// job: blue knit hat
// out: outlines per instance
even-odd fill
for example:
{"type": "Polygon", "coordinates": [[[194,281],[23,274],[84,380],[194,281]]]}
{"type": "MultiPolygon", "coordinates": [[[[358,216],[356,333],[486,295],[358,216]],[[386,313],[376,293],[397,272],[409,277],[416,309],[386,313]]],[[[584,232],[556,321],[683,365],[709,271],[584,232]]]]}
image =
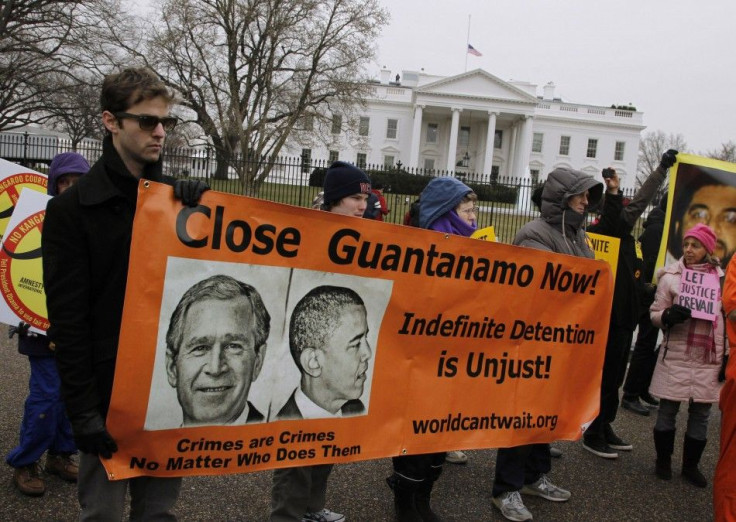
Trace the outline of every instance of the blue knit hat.
{"type": "Polygon", "coordinates": [[[324,201],[328,204],[334,204],[343,198],[354,194],[361,193],[369,194],[371,190],[371,181],[365,172],[352,164],[340,161],[335,161],[327,170],[324,181],[324,201]]]}

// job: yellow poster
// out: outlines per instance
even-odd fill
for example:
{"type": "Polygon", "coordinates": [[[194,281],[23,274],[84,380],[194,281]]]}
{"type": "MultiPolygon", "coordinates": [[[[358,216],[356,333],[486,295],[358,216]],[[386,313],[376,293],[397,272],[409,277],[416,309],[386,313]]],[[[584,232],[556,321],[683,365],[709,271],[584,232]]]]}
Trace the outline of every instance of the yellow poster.
{"type": "Polygon", "coordinates": [[[23,189],[28,188],[46,195],[48,176],[14,163],[0,159],[0,238],[4,235],[9,220],[14,210],[23,189]]]}
{"type": "Polygon", "coordinates": [[[613,280],[615,281],[617,269],[617,265],[620,245],[620,239],[605,235],[587,232],[589,245],[593,251],[596,259],[606,261],[609,265],[611,269],[613,280]]]}
{"type": "Polygon", "coordinates": [[[717,239],[714,255],[718,257],[724,270],[736,250],[736,164],[693,155],[679,153],[675,164],[669,171],[669,185],[667,209],[663,237],[657,262],[658,268],[678,260],[682,255],[682,234],[700,222],[714,229],[717,239]]]}
{"type": "Polygon", "coordinates": [[[481,229],[476,230],[471,236],[472,238],[481,240],[494,242],[497,241],[494,228],[493,226],[489,226],[481,229]]]}
{"type": "Polygon", "coordinates": [[[39,333],[45,333],[49,326],[42,275],[41,244],[41,235],[45,214],[45,209],[50,196],[33,190],[23,190],[8,223],[7,231],[0,244],[0,322],[11,325],[16,325],[21,321],[29,324],[32,331],[39,333]]]}

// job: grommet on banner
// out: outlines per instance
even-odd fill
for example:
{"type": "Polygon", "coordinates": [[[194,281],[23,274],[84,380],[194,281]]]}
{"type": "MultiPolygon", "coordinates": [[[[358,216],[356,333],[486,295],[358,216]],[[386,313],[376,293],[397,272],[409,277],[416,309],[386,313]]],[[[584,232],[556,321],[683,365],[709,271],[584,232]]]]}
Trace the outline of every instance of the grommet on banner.
{"type": "Polygon", "coordinates": [[[144,188],[149,188],[150,186],[150,181],[146,180],[143,184],[144,188]]]}
{"type": "Polygon", "coordinates": [[[401,450],[402,455],[406,455],[408,453],[407,450],[408,449],[402,449],[402,452],[401,450]]]}

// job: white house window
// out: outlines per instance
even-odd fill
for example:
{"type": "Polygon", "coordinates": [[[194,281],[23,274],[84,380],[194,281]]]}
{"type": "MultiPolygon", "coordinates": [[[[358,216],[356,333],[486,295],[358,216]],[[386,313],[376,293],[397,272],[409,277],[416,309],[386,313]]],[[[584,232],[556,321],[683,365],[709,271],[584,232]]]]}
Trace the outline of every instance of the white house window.
{"type": "Polygon", "coordinates": [[[470,139],[470,127],[463,126],[460,129],[458,140],[458,146],[466,149],[469,147],[470,139]]]}
{"type": "Polygon", "coordinates": [[[360,168],[364,169],[366,167],[367,159],[367,154],[363,153],[357,153],[357,158],[356,165],[360,168]]]}
{"type": "Polygon", "coordinates": [[[398,131],[398,119],[387,119],[387,126],[386,139],[397,139],[398,131]]]}
{"type": "Polygon", "coordinates": [[[435,160],[431,158],[425,158],[424,161],[424,167],[425,171],[433,171],[435,167],[435,160]]]}
{"type": "Polygon", "coordinates": [[[531,174],[532,181],[535,186],[538,184],[539,180],[540,170],[538,169],[530,169],[530,176],[531,174]]]}
{"type": "Polygon", "coordinates": [[[370,118],[368,117],[361,116],[359,120],[359,135],[362,136],[368,136],[369,134],[370,118]]]}
{"type": "Polygon", "coordinates": [[[588,139],[588,141],[586,153],[586,157],[589,158],[596,158],[597,154],[597,148],[598,140],[596,139],[588,139]]]}
{"type": "Polygon", "coordinates": [[[533,133],[532,150],[532,152],[540,153],[542,152],[543,140],[543,134],[541,133],[533,133]]]}
{"type": "Polygon", "coordinates": [[[570,144],[570,140],[571,140],[570,136],[561,136],[560,141],[559,154],[564,156],[568,156],[569,154],[570,144]]]}
{"type": "Polygon", "coordinates": [[[437,143],[438,139],[438,124],[434,123],[428,123],[427,128],[426,139],[426,143],[433,144],[437,143]]]}
{"type": "Polygon", "coordinates": [[[332,120],[331,133],[334,135],[340,134],[342,125],[342,116],[338,114],[334,114],[332,120]]]}
{"type": "Polygon", "coordinates": [[[312,131],[314,126],[314,118],[312,114],[306,114],[302,119],[302,124],[303,130],[308,131],[312,131]]]}
{"type": "Polygon", "coordinates": [[[494,149],[500,149],[502,148],[503,138],[503,131],[501,130],[495,130],[494,139],[494,149]]]}
{"type": "Polygon", "coordinates": [[[384,161],[383,163],[384,169],[389,169],[393,168],[395,161],[395,157],[392,155],[388,155],[384,156],[384,161]]]}
{"type": "Polygon", "coordinates": [[[339,160],[339,151],[331,150],[330,150],[328,154],[328,163],[331,164],[334,162],[339,160]]]}
{"type": "Polygon", "coordinates": [[[625,142],[621,141],[617,141],[615,144],[614,160],[617,161],[623,161],[624,157],[625,146],[625,142]]]}
{"type": "Polygon", "coordinates": [[[301,173],[308,173],[311,168],[311,153],[312,153],[311,149],[303,148],[301,154],[301,173]]]}

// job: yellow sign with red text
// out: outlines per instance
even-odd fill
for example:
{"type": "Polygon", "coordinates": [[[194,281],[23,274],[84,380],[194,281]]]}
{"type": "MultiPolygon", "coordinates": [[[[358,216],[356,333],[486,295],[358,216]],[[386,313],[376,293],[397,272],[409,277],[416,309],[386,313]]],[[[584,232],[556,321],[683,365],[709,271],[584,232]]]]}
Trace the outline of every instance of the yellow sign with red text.
{"type": "Polygon", "coordinates": [[[4,235],[11,215],[12,215],[21,193],[24,188],[28,188],[44,194],[47,192],[47,185],[48,179],[46,175],[40,173],[6,160],[0,159],[0,238],[4,235]]]}

